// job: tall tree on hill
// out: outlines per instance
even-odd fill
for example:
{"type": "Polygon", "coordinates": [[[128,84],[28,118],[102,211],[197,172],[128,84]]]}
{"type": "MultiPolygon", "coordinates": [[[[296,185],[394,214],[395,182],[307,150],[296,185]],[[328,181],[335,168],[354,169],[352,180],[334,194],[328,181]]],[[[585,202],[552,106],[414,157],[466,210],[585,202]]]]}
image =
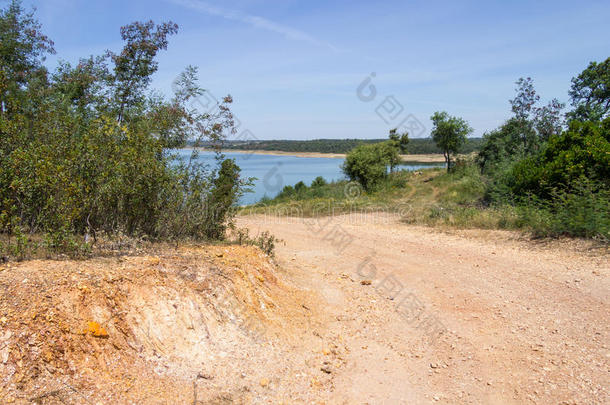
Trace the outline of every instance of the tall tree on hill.
{"type": "Polygon", "coordinates": [[[448,112],[435,112],[431,118],[433,122],[432,138],[443,153],[447,167],[448,172],[451,166],[451,156],[457,153],[465,142],[467,137],[473,130],[467,122],[463,118],[449,116],[448,112]]]}

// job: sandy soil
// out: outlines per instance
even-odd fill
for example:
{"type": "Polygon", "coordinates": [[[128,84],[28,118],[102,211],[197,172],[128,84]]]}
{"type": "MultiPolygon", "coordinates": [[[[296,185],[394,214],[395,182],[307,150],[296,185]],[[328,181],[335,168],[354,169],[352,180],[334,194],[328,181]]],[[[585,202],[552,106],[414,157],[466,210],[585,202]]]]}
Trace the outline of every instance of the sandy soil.
{"type": "Polygon", "coordinates": [[[238,220],[253,231],[270,230],[281,239],[275,260],[250,247],[226,246],[165,247],[154,252],[82,261],[36,261],[0,264],[0,403],[73,404],[183,403],[188,404],[388,404],[467,403],[602,404],[610,402],[610,285],[608,252],[585,242],[563,241],[542,244],[508,232],[456,231],[452,233],[401,224],[391,216],[370,214],[310,220],[248,216],[238,220]]]}
{"type": "MultiPolygon", "coordinates": [[[[344,159],[347,154],[310,152],[288,152],[278,151],[256,150],[257,151],[249,150],[235,150],[231,149],[224,152],[251,154],[269,155],[278,156],[289,156],[300,157],[323,158],[339,158],[344,159]]],[[[401,157],[404,162],[420,163],[444,163],[445,161],[442,154],[409,154],[405,155],[401,155],[401,157]]]]}
{"type": "Polygon", "coordinates": [[[527,403],[551,404],[610,403],[610,270],[607,250],[588,250],[588,244],[568,241],[543,244],[523,239],[514,233],[473,231],[447,233],[400,224],[392,217],[370,215],[365,218],[346,216],[316,221],[285,218],[245,217],[240,223],[253,229],[268,229],[285,241],[278,246],[279,264],[294,273],[301,283],[322,293],[328,322],[327,336],[340,336],[346,348],[345,367],[332,369],[334,391],[328,398],[330,403],[484,403],[488,404],[527,403]]]}

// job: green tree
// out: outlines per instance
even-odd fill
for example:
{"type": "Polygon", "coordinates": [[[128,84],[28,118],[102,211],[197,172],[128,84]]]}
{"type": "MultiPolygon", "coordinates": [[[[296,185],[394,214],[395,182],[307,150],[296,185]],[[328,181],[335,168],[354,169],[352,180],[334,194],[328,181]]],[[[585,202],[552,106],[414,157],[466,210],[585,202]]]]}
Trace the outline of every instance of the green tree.
{"type": "Polygon", "coordinates": [[[297,194],[305,192],[307,190],[307,186],[303,181],[299,181],[299,182],[295,184],[294,189],[297,194]]]}
{"type": "Polygon", "coordinates": [[[387,167],[390,163],[388,157],[391,150],[397,153],[393,147],[388,147],[387,143],[379,144],[367,144],[358,146],[348,153],[342,167],[343,172],[353,181],[358,181],[366,191],[372,191],[387,175],[387,167]]]}
{"type": "Polygon", "coordinates": [[[386,151],[388,157],[390,168],[390,172],[393,172],[395,167],[400,164],[401,160],[399,154],[406,154],[408,145],[410,141],[409,139],[408,132],[405,132],[401,134],[397,133],[397,128],[395,128],[390,130],[389,135],[389,141],[387,141],[388,146],[396,151],[395,152],[390,149],[386,151]]]}
{"type": "Polygon", "coordinates": [[[484,173],[491,174],[499,168],[506,169],[515,161],[538,152],[545,142],[562,132],[564,125],[564,120],[561,112],[565,105],[556,99],[551,100],[546,106],[535,106],[539,99],[534,89],[532,78],[525,79],[521,78],[518,82],[517,93],[514,99],[510,101],[514,115],[498,128],[484,135],[481,149],[477,157],[477,161],[484,173]]]}
{"type": "Polygon", "coordinates": [[[144,92],[151,81],[151,76],[158,70],[158,62],[154,59],[159,51],[167,49],[169,36],[177,33],[178,27],[174,22],[168,22],[158,25],[151,21],[146,22],[135,22],[121,28],[121,37],[126,43],[121,53],[117,54],[109,51],[107,53],[115,65],[113,78],[117,118],[118,122],[122,122],[129,106],[135,105],[142,101],[144,92]]]}
{"type": "Polygon", "coordinates": [[[526,150],[523,145],[522,140],[522,124],[517,118],[513,117],[508,120],[498,128],[484,134],[482,147],[477,156],[476,160],[484,173],[491,174],[499,167],[505,165],[508,161],[512,161],[526,154],[526,150]]]}
{"type": "Polygon", "coordinates": [[[538,148],[538,140],[533,121],[532,115],[536,110],[535,105],[540,99],[534,88],[533,81],[530,77],[525,78],[520,78],[516,83],[517,85],[515,97],[509,101],[514,115],[513,119],[516,124],[517,133],[515,134],[520,138],[524,148],[538,148]]]}
{"type": "Polygon", "coordinates": [[[432,116],[433,128],[431,134],[432,138],[436,144],[443,152],[448,171],[450,170],[451,164],[451,156],[459,152],[460,148],[466,142],[467,136],[474,131],[463,118],[449,116],[447,112],[435,112],[432,116]]]}
{"type": "Polygon", "coordinates": [[[564,125],[564,120],[561,111],[565,108],[565,104],[556,99],[553,99],[545,106],[534,108],[534,113],[533,126],[536,131],[540,141],[545,142],[549,140],[551,136],[560,134],[564,125]]]}
{"type": "Polygon", "coordinates": [[[242,187],[240,187],[240,169],[233,159],[226,159],[222,161],[220,169],[217,176],[213,182],[213,186],[210,191],[209,203],[210,217],[206,222],[206,236],[210,239],[224,239],[226,229],[232,220],[231,209],[237,202],[242,193],[242,187]]]}
{"type": "Polygon", "coordinates": [[[0,113],[8,112],[18,107],[16,99],[32,79],[41,74],[45,74],[46,70],[42,64],[46,55],[55,53],[53,42],[40,31],[41,26],[32,13],[25,12],[20,0],[12,0],[6,9],[0,9],[0,113]]]}
{"type": "Polygon", "coordinates": [[[408,132],[405,132],[399,135],[397,128],[395,128],[390,130],[389,135],[389,139],[392,143],[399,151],[402,155],[408,153],[408,145],[410,141],[408,132]]]}
{"type": "Polygon", "coordinates": [[[522,120],[529,120],[530,115],[533,111],[535,104],[539,101],[540,97],[537,95],[533,85],[533,80],[529,77],[525,78],[521,78],[516,82],[517,86],[516,91],[517,93],[514,99],[510,100],[511,108],[517,119],[522,120]]]}
{"type": "Polygon", "coordinates": [[[600,121],[608,117],[610,113],[610,57],[601,63],[591,62],[587,68],[576,77],[572,79],[572,84],[569,93],[571,99],[571,103],[574,109],[568,113],[568,118],[572,120],[583,120],[600,121]]]}

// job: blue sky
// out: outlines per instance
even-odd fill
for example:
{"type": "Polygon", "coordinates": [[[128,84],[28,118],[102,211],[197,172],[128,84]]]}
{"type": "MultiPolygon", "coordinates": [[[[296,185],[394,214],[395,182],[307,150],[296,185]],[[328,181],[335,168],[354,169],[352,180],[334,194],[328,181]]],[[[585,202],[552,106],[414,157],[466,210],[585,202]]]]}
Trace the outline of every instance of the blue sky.
{"type": "Polygon", "coordinates": [[[601,61],[610,56],[610,2],[606,1],[377,1],[264,0],[210,1],[186,0],[135,0],[109,1],[46,0],[24,2],[35,6],[45,31],[55,42],[58,55],[47,62],[54,67],[58,57],[74,62],[80,57],[121,48],[119,27],[135,20],[175,21],[180,27],[179,34],[171,38],[169,50],[160,55],[160,69],[155,76],[154,87],[169,95],[173,79],[189,64],[199,66],[201,84],[217,97],[230,93],[234,98],[234,112],[245,128],[260,139],[381,138],[407,117],[419,119],[426,130],[415,135],[428,136],[431,125],[429,119],[434,111],[441,110],[463,117],[475,128],[475,137],[495,127],[510,115],[508,100],[514,96],[514,83],[520,76],[531,76],[544,102],[554,98],[567,102],[570,79],[584,69],[590,61],[601,61]],[[377,96],[367,103],[357,96],[358,86],[372,73],[377,96]]]}

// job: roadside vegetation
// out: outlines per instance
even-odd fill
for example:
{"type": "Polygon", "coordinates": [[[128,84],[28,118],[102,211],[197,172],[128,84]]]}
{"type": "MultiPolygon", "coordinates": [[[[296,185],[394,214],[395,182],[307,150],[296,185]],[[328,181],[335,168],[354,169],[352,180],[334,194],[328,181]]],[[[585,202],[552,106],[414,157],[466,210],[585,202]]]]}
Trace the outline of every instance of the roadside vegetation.
{"type": "Polygon", "coordinates": [[[168,48],[170,37],[179,30],[175,23],[136,22],[120,28],[124,46],[117,52],[108,50],[102,55],[85,57],[75,65],[62,61],[56,71],[50,72],[44,65],[45,56],[55,53],[52,41],[44,35],[33,14],[24,10],[20,1],[14,0],[0,10],[0,257],[20,259],[40,251],[75,255],[88,254],[99,240],[122,240],[126,238],[160,241],[223,239],[232,222],[233,206],[248,184],[248,179],[241,178],[239,166],[217,153],[216,165],[209,167],[197,162],[195,150],[190,159],[180,160],[173,151],[190,140],[196,144],[205,141],[218,146],[233,129],[233,117],[229,109],[232,99],[227,95],[214,112],[200,112],[193,108],[193,100],[204,93],[197,81],[197,68],[187,67],[174,83],[174,94],[167,98],[150,88],[151,78],[158,68],[157,55],[168,48]]]}
{"type": "Polygon", "coordinates": [[[241,208],[238,212],[243,215],[258,214],[272,218],[276,216],[302,216],[306,218],[343,214],[363,214],[386,213],[397,216],[405,223],[429,226],[445,226],[459,228],[522,230],[530,233],[535,237],[550,237],[564,235],[591,237],[606,242],[610,237],[610,219],[608,215],[610,196],[607,190],[601,192],[588,183],[581,185],[573,192],[556,192],[552,199],[544,200],[528,197],[516,203],[489,201],[488,196],[489,179],[484,176],[473,161],[459,161],[451,172],[438,168],[418,170],[414,172],[399,171],[387,176],[372,193],[354,191],[354,184],[347,180],[320,185],[308,186],[300,182],[296,187],[288,186],[274,199],[265,199],[254,205],[241,208]]]}
{"type": "Polygon", "coordinates": [[[432,139],[444,153],[447,165],[446,172],[436,169],[414,172],[394,171],[396,152],[407,148],[408,143],[396,143],[395,130],[388,141],[358,146],[349,153],[344,164],[344,171],[349,180],[327,184],[320,178],[309,186],[299,182],[295,187],[287,186],[275,199],[266,199],[243,211],[273,215],[296,215],[313,216],[366,211],[384,211],[400,215],[403,221],[416,224],[453,226],[462,228],[517,229],[527,230],[537,237],[564,235],[597,239],[607,243],[610,236],[610,58],[600,63],[592,62],[579,76],[573,79],[570,91],[572,110],[564,113],[565,105],[556,100],[541,106],[531,78],[518,79],[515,98],[510,101],[513,116],[497,129],[485,134],[480,152],[472,158],[455,159],[472,128],[462,118],[449,116],[445,111],[433,114],[432,139]],[[354,192],[354,184],[360,185],[361,190],[354,192]]]}

